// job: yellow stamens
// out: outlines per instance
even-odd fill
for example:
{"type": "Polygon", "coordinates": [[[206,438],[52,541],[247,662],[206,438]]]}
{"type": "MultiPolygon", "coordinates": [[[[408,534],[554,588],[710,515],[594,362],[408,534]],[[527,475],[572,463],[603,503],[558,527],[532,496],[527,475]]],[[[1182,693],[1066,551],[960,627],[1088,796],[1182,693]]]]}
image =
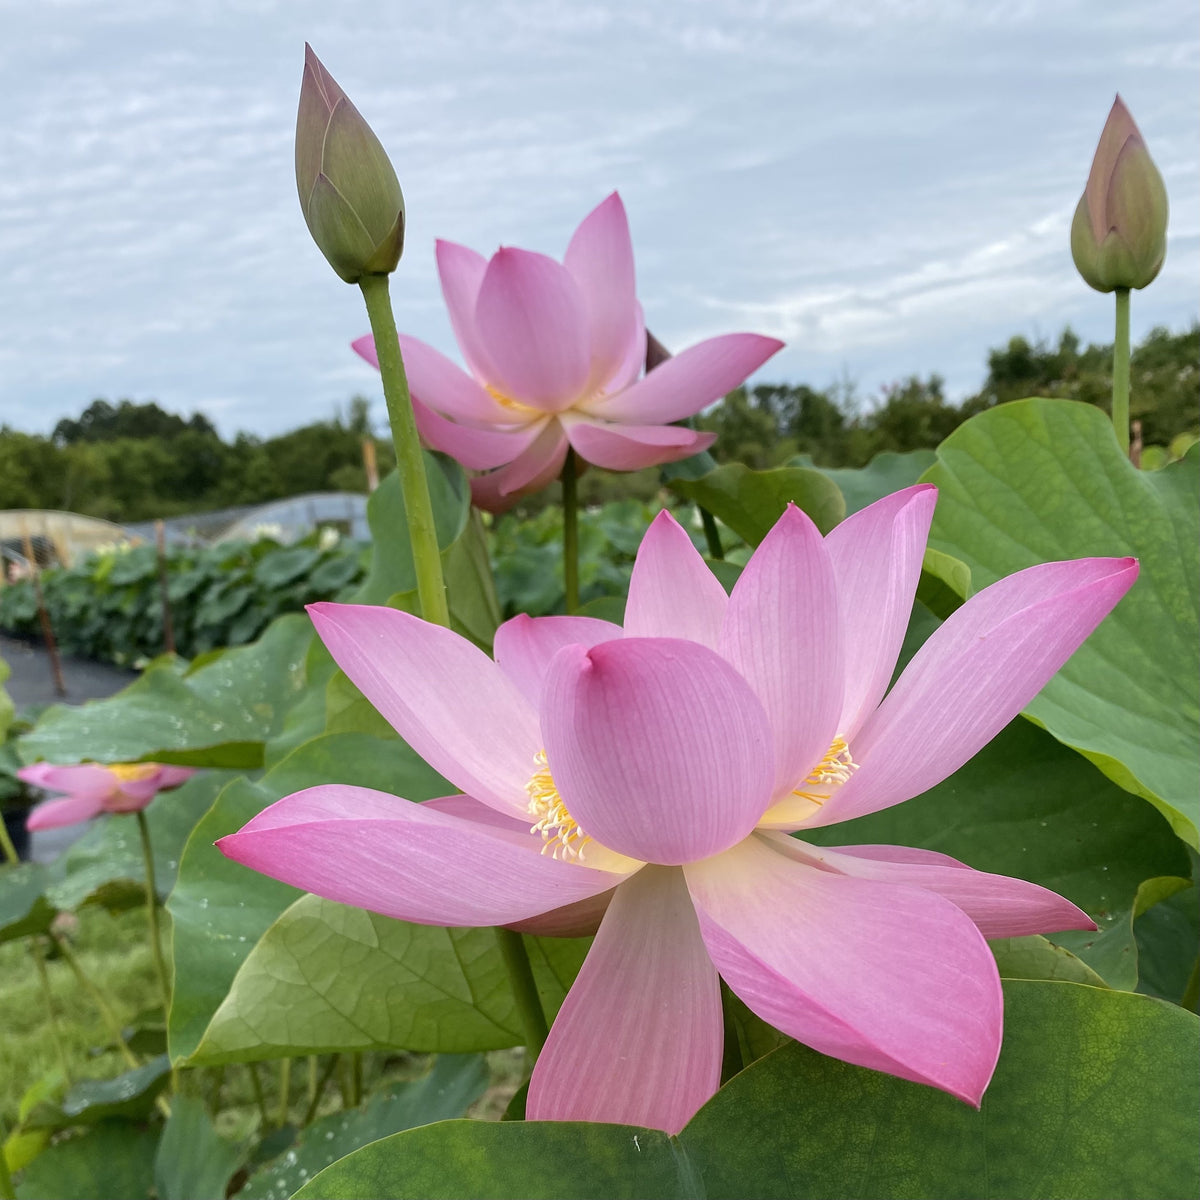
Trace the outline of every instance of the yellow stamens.
{"type": "Polygon", "coordinates": [[[502,406],[518,416],[541,416],[545,415],[542,411],[526,404],[513,400],[492,386],[488,385],[485,390],[502,406]]]}
{"type": "Polygon", "coordinates": [[[567,809],[555,785],[548,766],[544,749],[535,755],[536,770],[526,787],[530,799],[527,808],[529,815],[535,819],[530,831],[539,834],[543,841],[542,854],[550,853],[555,859],[583,862],[585,845],[593,841],[591,837],[582,831],[567,809]]]}
{"type": "Polygon", "coordinates": [[[852,758],[846,741],[838,736],[833,742],[820,762],[802,783],[792,791],[794,795],[821,806],[836,787],[846,783],[858,765],[852,758]]]}
{"type": "Polygon", "coordinates": [[[144,780],[160,769],[157,763],[134,763],[132,764],[117,764],[107,765],[107,769],[121,782],[144,780]]]}

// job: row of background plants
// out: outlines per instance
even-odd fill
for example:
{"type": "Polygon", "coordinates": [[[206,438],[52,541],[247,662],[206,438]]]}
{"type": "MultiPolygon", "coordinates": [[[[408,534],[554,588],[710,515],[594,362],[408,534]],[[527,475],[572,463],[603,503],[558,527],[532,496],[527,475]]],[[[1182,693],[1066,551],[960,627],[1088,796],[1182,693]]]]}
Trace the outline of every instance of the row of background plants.
{"type": "MultiPolygon", "coordinates": [[[[277,615],[302,610],[307,603],[337,598],[364,578],[369,551],[367,545],[316,531],[291,545],[283,545],[269,537],[195,547],[176,545],[167,548],[164,562],[174,647],[178,654],[189,659],[221,647],[242,645],[253,641],[277,615]]],[[[92,554],[72,567],[45,569],[39,578],[55,638],[62,653],[131,667],[163,654],[166,644],[159,559],[154,545],[118,543],[92,554]]],[[[0,589],[0,630],[19,637],[41,638],[35,584],[26,577],[0,589]]]]}
{"type": "MultiPolygon", "coordinates": [[[[276,617],[318,601],[345,599],[364,581],[370,557],[370,544],[334,536],[324,529],[286,546],[270,537],[200,547],[170,546],[164,556],[175,653],[189,659],[220,648],[253,642],[276,617]]],[[[139,667],[164,652],[165,638],[160,568],[155,546],[118,544],[94,553],[70,568],[48,568],[39,577],[55,638],[63,653],[128,667],[139,667]]],[[[552,506],[530,516],[482,517],[492,529],[489,544],[501,613],[506,617],[521,611],[536,615],[554,612],[563,604],[561,509],[552,506]]],[[[580,554],[586,600],[625,592],[641,535],[659,505],[624,499],[597,507],[583,527],[580,554]]],[[[19,579],[0,589],[0,632],[39,641],[41,629],[33,580],[19,579]]]]}
{"type": "MultiPolygon", "coordinates": [[[[60,420],[48,437],[0,427],[0,507],[68,510],[121,523],[254,504],[313,491],[366,491],[363,442],[372,441],[381,475],[395,462],[391,440],[374,436],[368,401],[359,395],[331,417],[270,438],[240,432],[227,442],[201,413],[185,418],[149,402],[95,400],[79,417],[60,420]]],[[[763,469],[804,453],[822,468],[862,467],[879,453],[932,449],[972,415],[1020,397],[1043,396],[1077,400],[1108,410],[1112,387],[1112,344],[1084,344],[1068,327],[1054,343],[1017,337],[987,353],[984,386],[957,404],[947,398],[941,377],[912,375],[865,396],[848,376],[821,388],[804,383],[740,387],[698,419],[699,427],[716,431],[715,459],[763,469]]],[[[1196,402],[1200,384],[1200,325],[1176,333],[1156,328],[1134,349],[1131,363],[1132,417],[1141,423],[1147,466],[1183,454],[1171,445],[1179,435],[1200,433],[1196,402]]],[[[654,470],[619,477],[590,471],[581,482],[580,500],[592,505],[629,497],[651,500],[659,484],[654,470]]],[[[543,492],[521,502],[520,511],[527,514],[551,504],[551,493],[543,492]]]]}

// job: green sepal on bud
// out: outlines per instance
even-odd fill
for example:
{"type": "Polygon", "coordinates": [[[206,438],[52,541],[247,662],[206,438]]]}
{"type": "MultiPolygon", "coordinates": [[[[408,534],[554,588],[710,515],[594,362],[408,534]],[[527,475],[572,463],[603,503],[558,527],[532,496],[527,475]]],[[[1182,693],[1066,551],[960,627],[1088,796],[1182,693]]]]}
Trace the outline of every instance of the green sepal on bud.
{"type": "Polygon", "coordinates": [[[1168,201],[1165,185],[1124,102],[1117,96],[1101,135],[1086,186],[1074,216],[1071,231],[1071,254],[1081,275],[1090,286],[1101,292],[1145,287],[1158,275],[1165,257],[1168,201]]]}
{"type": "Polygon", "coordinates": [[[393,272],[402,254],[405,228],[404,200],[399,182],[381,142],[307,44],[297,120],[295,150],[297,185],[303,214],[314,241],[342,280],[356,284],[363,276],[393,272]]]}

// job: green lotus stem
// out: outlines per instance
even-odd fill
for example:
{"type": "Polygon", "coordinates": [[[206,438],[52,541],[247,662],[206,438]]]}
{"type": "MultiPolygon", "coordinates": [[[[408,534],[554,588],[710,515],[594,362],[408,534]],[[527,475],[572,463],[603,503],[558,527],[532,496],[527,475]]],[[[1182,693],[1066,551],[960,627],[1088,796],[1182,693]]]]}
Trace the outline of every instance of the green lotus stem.
{"type": "Polygon", "coordinates": [[[87,975],[78,959],[65,939],[57,935],[51,934],[56,946],[79,983],[94,1001],[109,1035],[115,1042],[119,1051],[130,1068],[135,1069],[141,1065],[125,1040],[119,1020],[100,987],[87,975]]]}
{"type": "Polygon", "coordinates": [[[350,1058],[350,1070],[352,1107],[356,1108],[362,1103],[363,1085],[363,1056],[361,1052],[353,1052],[350,1058]]]}
{"type": "Polygon", "coordinates": [[[269,1126],[269,1116],[257,1062],[251,1062],[247,1064],[250,1076],[252,1088],[260,1115],[261,1126],[265,1131],[269,1126]]]}
{"type": "Polygon", "coordinates": [[[725,982],[721,979],[720,986],[724,1035],[724,1043],[721,1074],[722,1084],[745,1068],[752,1059],[745,1046],[742,1029],[734,1019],[732,1011],[732,993],[725,982]]]}
{"type": "MultiPolygon", "coordinates": [[[[322,1074],[310,1091],[309,1103],[303,1118],[302,1125],[306,1127],[312,1122],[315,1117],[322,1096],[339,1063],[340,1055],[332,1054],[322,1074]]],[[[314,1067],[317,1061],[317,1056],[310,1056],[310,1070],[314,1067]]]]}
{"type": "Polygon", "coordinates": [[[287,1125],[290,1094],[291,1070],[291,1058],[282,1058],[280,1062],[279,1082],[280,1092],[277,1122],[279,1129],[287,1125]]]}
{"type": "Polygon", "coordinates": [[[1130,447],[1130,422],[1129,411],[1130,389],[1130,288],[1117,287],[1115,291],[1116,316],[1113,367],[1112,417],[1117,440],[1123,452],[1128,455],[1130,447]]]}
{"type": "Polygon", "coordinates": [[[220,1095],[223,1087],[226,1071],[224,1065],[210,1069],[210,1079],[211,1085],[209,1103],[209,1110],[215,1120],[220,1110],[220,1095]]]}
{"type": "Polygon", "coordinates": [[[0,1200],[16,1200],[15,1192],[3,1148],[4,1143],[7,1139],[7,1128],[4,1122],[0,1120],[0,1200]]]}
{"type": "Polygon", "coordinates": [[[35,961],[44,998],[45,1007],[50,1021],[51,1032],[65,1083],[69,1087],[71,1083],[71,1074],[68,1060],[62,1038],[61,1028],[45,961],[45,956],[40,939],[35,937],[30,939],[30,949],[35,961]]]}
{"type": "Polygon", "coordinates": [[[399,470],[422,616],[425,620],[447,627],[451,624],[434,519],[421,448],[391,305],[386,275],[365,275],[359,280],[372,330],[399,470]]]}
{"type": "Polygon", "coordinates": [[[1192,1012],[1196,1012],[1200,1003],[1200,955],[1194,962],[1180,1003],[1183,1008],[1192,1012]]]}
{"type": "Polygon", "coordinates": [[[531,1069],[547,1038],[548,1027],[523,937],[520,933],[496,926],[495,931],[511,982],[520,1020],[524,1031],[527,1051],[527,1069],[531,1069]]]}
{"type": "Polygon", "coordinates": [[[162,951],[160,930],[158,918],[158,900],[154,865],[148,823],[143,810],[138,810],[136,814],[144,862],[147,921],[147,931],[156,974],[163,1004],[164,1020],[168,1018],[171,1002],[171,986],[162,951]]]}
{"type": "Polygon", "coordinates": [[[697,508],[700,514],[702,525],[708,545],[710,557],[716,560],[722,560],[724,552],[716,522],[711,512],[697,503],[697,508]]]}
{"type": "Polygon", "coordinates": [[[563,567],[565,598],[565,610],[567,614],[574,614],[579,606],[578,549],[578,502],[577,489],[578,467],[574,449],[568,448],[561,476],[563,512],[563,567]]]}
{"type": "Polygon", "coordinates": [[[8,832],[5,822],[0,818],[0,848],[3,852],[4,858],[9,864],[14,865],[19,863],[19,856],[8,832]]]}
{"type": "MultiPolygon", "coordinates": [[[[103,1023],[122,1056],[131,1069],[136,1069],[141,1065],[125,1040],[119,1020],[100,987],[87,975],[78,959],[65,939],[57,935],[51,934],[56,946],[82,987],[89,993],[96,1005],[103,1023]]],[[[156,1099],[156,1105],[165,1117],[170,1117],[170,1103],[160,1094],[156,1099]]]]}
{"type": "MultiPolygon", "coordinates": [[[[389,295],[387,275],[365,275],[359,280],[372,330],[400,474],[422,618],[449,628],[450,618],[438,544],[421,449],[389,295]]],[[[515,997],[527,1031],[527,1045],[530,1056],[535,1057],[546,1037],[546,1026],[523,944],[518,935],[497,929],[515,997]],[[513,938],[517,939],[517,948],[510,946],[513,938]]],[[[570,521],[574,522],[574,461],[570,450],[564,469],[564,492],[570,472],[571,506],[570,521]]],[[[568,589],[567,612],[573,611],[578,599],[577,565],[574,569],[574,604],[568,589]]],[[[572,546],[573,561],[577,562],[577,549],[572,546]]],[[[564,554],[568,548],[564,525],[564,554]]]]}

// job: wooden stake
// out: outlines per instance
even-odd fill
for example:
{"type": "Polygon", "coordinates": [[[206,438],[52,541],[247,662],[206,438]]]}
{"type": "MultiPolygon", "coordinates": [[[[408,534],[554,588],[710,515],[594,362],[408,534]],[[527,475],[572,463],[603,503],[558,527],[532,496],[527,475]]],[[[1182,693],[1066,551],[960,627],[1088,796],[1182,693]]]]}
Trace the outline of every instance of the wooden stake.
{"type": "Polygon", "coordinates": [[[173,624],[169,598],[168,579],[168,571],[165,540],[165,526],[162,518],[155,521],[157,561],[161,598],[164,652],[173,655],[177,651],[173,632],[173,624]]]}
{"type": "Polygon", "coordinates": [[[372,437],[364,437],[362,441],[362,454],[367,483],[367,490],[370,494],[378,487],[379,479],[376,458],[376,447],[372,437]]]}
{"type": "Polygon", "coordinates": [[[48,653],[55,692],[60,698],[65,698],[67,693],[57,646],[40,581],[40,575],[34,552],[31,538],[24,518],[21,519],[21,528],[24,552],[29,565],[30,575],[33,584],[43,638],[48,653]]]}

